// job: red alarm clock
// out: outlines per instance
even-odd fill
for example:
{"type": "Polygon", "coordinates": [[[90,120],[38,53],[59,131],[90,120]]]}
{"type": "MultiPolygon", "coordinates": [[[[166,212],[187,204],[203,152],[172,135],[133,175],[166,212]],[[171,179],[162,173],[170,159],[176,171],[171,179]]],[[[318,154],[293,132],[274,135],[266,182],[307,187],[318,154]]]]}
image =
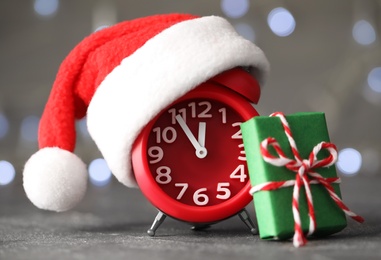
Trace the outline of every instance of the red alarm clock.
{"type": "Polygon", "coordinates": [[[257,103],[260,95],[260,88],[257,82],[251,75],[241,68],[235,68],[219,75],[200,85],[170,105],[158,114],[142,131],[134,143],[132,154],[132,165],[136,180],[145,197],[160,211],[148,233],[155,236],[155,231],[167,216],[193,224],[195,228],[202,228],[237,214],[254,234],[256,229],[244,207],[253,199],[249,192],[250,184],[240,127],[241,123],[253,117],[259,115],[250,102],[257,103]]]}

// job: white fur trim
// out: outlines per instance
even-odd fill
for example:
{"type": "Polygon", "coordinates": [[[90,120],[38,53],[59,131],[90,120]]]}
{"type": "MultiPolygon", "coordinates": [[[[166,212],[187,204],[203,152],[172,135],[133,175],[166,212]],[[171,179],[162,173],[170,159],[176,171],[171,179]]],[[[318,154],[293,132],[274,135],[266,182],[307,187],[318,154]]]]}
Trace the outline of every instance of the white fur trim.
{"type": "Polygon", "coordinates": [[[131,169],[130,155],[132,144],[142,128],[165,107],[201,83],[222,72],[237,66],[250,66],[254,68],[253,73],[261,83],[269,71],[269,64],[263,52],[254,44],[240,36],[226,20],[220,17],[210,16],[181,22],[163,31],[148,41],[139,49],[120,63],[104,80],[98,88],[93,97],[88,109],[88,124],[89,132],[103,155],[115,177],[126,186],[136,186],[136,182],[131,169]]]}
{"type": "Polygon", "coordinates": [[[54,211],[65,211],[74,207],[84,196],[87,186],[87,172],[86,165],[74,154],[62,149],[48,147],[50,148],[44,148],[35,153],[26,163],[23,174],[23,183],[26,194],[33,204],[39,208],[54,211]]]}

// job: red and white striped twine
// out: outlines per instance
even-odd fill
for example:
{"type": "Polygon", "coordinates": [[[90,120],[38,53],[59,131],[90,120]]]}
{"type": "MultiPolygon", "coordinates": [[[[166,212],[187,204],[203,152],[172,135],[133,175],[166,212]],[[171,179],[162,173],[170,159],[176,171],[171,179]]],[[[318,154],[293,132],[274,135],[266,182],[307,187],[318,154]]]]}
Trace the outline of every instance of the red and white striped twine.
{"type": "Polygon", "coordinates": [[[335,145],[331,143],[322,142],[315,146],[307,159],[302,159],[298,150],[290,128],[284,114],[279,111],[270,115],[279,117],[284,129],[294,156],[294,159],[287,158],[276,139],[271,137],[266,139],[261,142],[260,150],[264,160],[268,163],[280,167],[285,167],[290,170],[295,172],[296,176],[295,180],[279,181],[269,182],[257,185],[251,188],[250,193],[252,194],[259,191],[268,191],[286,187],[293,186],[292,210],[294,221],[294,232],[293,243],[295,247],[299,247],[305,245],[307,241],[306,237],[303,232],[301,222],[299,208],[299,200],[300,188],[304,185],[307,201],[309,220],[309,230],[307,235],[313,234],[316,229],[316,221],[310,184],[320,184],[325,187],[330,196],[334,201],[348,216],[361,223],[365,220],[362,217],[349,210],[349,209],[343,202],[335,192],[331,184],[334,183],[340,183],[340,178],[336,177],[330,178],[324,178],[313,169],[332,166],[337,160],[337,150],[335,145]],[[329,152],[329,156],[321,160],[317,160],[317,154],[324,149],[329,152]],[[273,147],[277,154],[276,157],[269,152],[268,147],[273,147]]]}

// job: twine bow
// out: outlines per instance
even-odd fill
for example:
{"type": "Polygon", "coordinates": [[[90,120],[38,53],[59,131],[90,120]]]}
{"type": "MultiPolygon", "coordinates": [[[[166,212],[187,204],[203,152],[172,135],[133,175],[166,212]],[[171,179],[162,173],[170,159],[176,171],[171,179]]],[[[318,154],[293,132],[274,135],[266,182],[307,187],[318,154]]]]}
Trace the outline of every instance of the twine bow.
{"type": "Polygon", "coordinates": [[[321,184],[327,191],[336,204],[343,210],[343,212],[358,222],[362,223],[364,219],[353,212],[347,207],[335,192],[331,184],[334,183],[340,183],[340,178],[336,177],[330,178],[324,178],[318,173],[313,170],[323,167],[329,167],[335,164],[337,160],[337,150],[335,144],[324,142],[319,143],[315,146],[307,159],[302,159],[300,155],[288,123],[283,113],[277,112],[270,115],[279,117],[290,145],[294,158],[292,159],[288,158],[283,151],[275,138],[269,137],[261,142],[260,150],[264,160],[268,163],[278,167],[284,167],[296,173],[296,178],[293,180],[269,182],[257,185],[251,188],[250,193],[252,194],[259,191],[268,191],[286,187],[293,186],[292,210],[294,221],[294,232],[293,243],[295,247],[299,247],[305,245],[307,241],[302,229],[299,208],[299,200],[300,188],[304,185],[307,201],[309,220],[309,230],[307,235],[313,234],[316,229],[316,221],[310,184],[321,184]],[[317,159],[317,154],[323,150],[328,151],[328,156],[320,160],[317,159]],[[277,156],[272,155],[267,148],[273,147],[277,154],[277,156]]]}

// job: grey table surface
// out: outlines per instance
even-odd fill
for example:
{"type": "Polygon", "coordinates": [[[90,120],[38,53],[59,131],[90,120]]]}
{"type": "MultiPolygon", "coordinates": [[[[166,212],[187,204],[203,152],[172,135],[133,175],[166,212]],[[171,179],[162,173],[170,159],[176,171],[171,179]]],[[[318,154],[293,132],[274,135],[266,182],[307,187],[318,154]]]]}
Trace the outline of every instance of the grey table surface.
{"type": "MultiPolygon", "coordinates": [[[[237,216],[216,224],[207,230],[197,231],[190,230],[190,225],[168,218],[158,230],[155,237],[148,236],[146,232],[157,212],[144,197],[138,189],[129,189],[114,181],[106,187],[99,188],[90,186],[84,201],[73,210],[62,213],[54,213],[37,209],[26,198],[20,181],[8,186],[0,187],[0,259],[168,259],[315,259],[381,259],[381,178],[377,176],[361,176],[345,177],[341,186],[344,201],[351,209],[366,219],[365,224],[359,224],[348,218],[348,227],[339,233],[323,239],[310,239],[308,245],[302,248],[294,248],[291,241],[264,241],[257,236],[253,236],[237,216]]],[[[256,222],[254,208],[251,202],[246,208],[256,222]]]]}

